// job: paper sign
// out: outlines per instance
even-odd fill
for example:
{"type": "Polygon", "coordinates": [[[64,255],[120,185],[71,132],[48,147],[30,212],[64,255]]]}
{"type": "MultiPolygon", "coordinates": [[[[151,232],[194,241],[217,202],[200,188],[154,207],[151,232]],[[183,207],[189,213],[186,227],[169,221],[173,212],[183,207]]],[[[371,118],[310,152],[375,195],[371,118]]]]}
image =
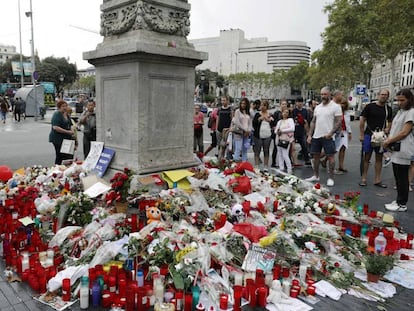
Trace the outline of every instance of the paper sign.
{"type": "Polygon", "coordinates": [[[103,148],[103,150],[94,169],[94,170],[98,176],[99,177],[103,177],[108,168],[111,161],[115,153],[115,150],[107,148],[103,148]]]}
{"type": "Polygon", "coordinates": [[[29,217],[27,216],[18,220],[25,226],[27,226],[31,224],[34,224],[34,221],[29,217]]]}
{"type": "Polygon", "coordinates": [[[186,177],[195,175],[191,172],[187,170],[175,170],[171,171],[164,171],[162,174],[163,179],[168,183],[169,188],[174,188],[176,182],[176,187],[182,189],[187,190],[191,189],[191,185],[187,178],[186,177]]]}
{"type": "Polygon", "coordinates": [[[106,192],[110,190],[111,186],[104,180],[100,178],[95,175],[89,175],[89,176],[82,178],[82,182],[84,190],[84,193],[88,195],[89,197],[94,198],[101,194],[106,192]]]}
{"type": "Polygon", "coordinates": [[[82,168],[87,171],[91,171],[95,168],[97,164],[103,149],[104,143],[102,142],[98,142],[92,141],[91,144],[90,152],[85,160],[82,165],[82,168]]]}

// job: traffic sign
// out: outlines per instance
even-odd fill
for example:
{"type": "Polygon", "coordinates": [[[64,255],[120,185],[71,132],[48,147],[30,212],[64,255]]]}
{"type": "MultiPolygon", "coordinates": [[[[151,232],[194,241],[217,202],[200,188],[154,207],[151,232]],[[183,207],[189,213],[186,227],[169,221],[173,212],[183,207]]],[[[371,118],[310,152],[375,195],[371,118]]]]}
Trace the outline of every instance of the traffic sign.
{"type": "Polygon", "coordinates": [[[356,94],[359,95],[365,95],[366,93],[366,85],[357,85],[356,88],[356,94]]]}

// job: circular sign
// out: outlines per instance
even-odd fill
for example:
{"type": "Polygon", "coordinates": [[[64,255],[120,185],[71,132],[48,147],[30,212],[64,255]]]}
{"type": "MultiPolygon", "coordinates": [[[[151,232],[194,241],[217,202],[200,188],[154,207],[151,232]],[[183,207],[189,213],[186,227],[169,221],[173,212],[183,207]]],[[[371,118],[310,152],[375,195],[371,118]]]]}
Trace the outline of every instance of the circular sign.
{"type": "Polygon", "coordinates": [[[348,100],[351,101],[352,101],[353,97],[352,99],[352,96],[349,96],[348,100]]]}
{"type": "Polygon", "coordinates": [[[39,76],[39,73],[36,71],[34,71],[33,74],[33,78],[36,80],[38,80],[39,76]]]}

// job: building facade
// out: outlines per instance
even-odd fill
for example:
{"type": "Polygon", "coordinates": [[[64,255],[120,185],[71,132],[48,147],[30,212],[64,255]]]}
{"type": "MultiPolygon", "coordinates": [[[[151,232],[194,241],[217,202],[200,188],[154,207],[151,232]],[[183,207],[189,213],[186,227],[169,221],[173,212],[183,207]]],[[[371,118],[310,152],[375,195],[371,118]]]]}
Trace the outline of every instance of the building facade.
{"type": "Polygon", "coordinates": [[[13,57],[14,56],[19,54],[16,52],[16,48],[15,46],[0,44],[0,64],[2,64],[13,57]]]}
{"type": "Polygon", "coordinates": [[[282,69],[287,70],[302,61],[310,62],[310,49],[305,42],[297,41],[277,41],[269,42],[266,37],[249,39],[246,39],[243,31],[239,29],[232,29],[228,30],[221,30],[219,37],[189,40],[194,45],[195,49],[208,53],[208,59],[196,68],[201,70],[206,69],[217,72],[221,75],[227,76],[231,74],[252,72],[255,73],[261,72],[270,73],[277,69],[282,69]]]}

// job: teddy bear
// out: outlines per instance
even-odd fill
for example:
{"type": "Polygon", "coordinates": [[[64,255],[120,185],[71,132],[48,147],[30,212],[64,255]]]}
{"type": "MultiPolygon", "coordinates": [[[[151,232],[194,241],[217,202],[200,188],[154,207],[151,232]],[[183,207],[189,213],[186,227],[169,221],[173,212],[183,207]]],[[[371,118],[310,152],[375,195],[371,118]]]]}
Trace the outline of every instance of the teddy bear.
{"type": "Polygon", "coordinates": [[[161,211],[156,207],[147,207],[146,210],[147,224],[149,224],[153,222],[157,222],[161,221],[161,211]]]}

